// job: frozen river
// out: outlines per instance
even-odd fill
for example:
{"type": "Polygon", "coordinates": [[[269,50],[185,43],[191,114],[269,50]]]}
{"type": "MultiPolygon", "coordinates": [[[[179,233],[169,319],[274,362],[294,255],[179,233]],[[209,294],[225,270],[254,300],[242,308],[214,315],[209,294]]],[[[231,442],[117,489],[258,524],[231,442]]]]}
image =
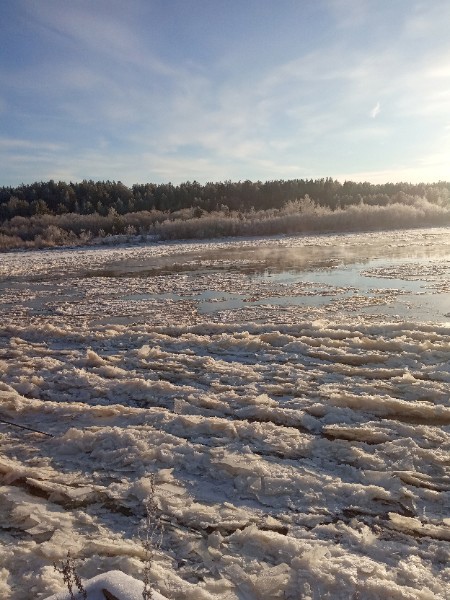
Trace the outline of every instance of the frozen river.
{"type": "Polygon", "coordinates": [[[47,436],[0,423],[1,456],[0,597],[21,600],[44,598],[63,587],[52,567],[53,561],[65,557],[68,548],[83,561],[79,571],[87,578],[114,568],[140,578],[144,563],[139,531],[150,486],[149,474],[155,474],[158,507],[166,531],[151,572],[157,590],[173,600],[215,597],[219,600],[431,598],[450,598],[450,229],[428,229],[398,232],[243,239],[0,254],[0,419],[43,431],[47,436]]]}
{"type": "MultiPolygon", "coordinates": [[[[149,293],[131,294],[124,299],[140,301],[163,297],[172,300],[193,300],[198,303],[198,310],[204,314],[245,308],[246,303],[257,306],[271,305],[283,307],[292,306],[321,307],[333,313],[338,305],[345,312],[354,311],[354,304],[348,301],[358,295],[365,314],[380,314],[427,321],[431,320],[440,321],[450,319],[450,287],[441,285],[450,279],[450,256],[448,248],[437,249],[433,255],[419,247],[406,249],[401,247],[396,251],[379,249],[376,257],[371,257],[371,249],[361,247],[341,256],[338,251],[330,252],[328,248],[323,249],[319,247],[312,250],[286,247],[269,251],[254,250],[248,251],[222,251],[220,260],[212,259],[201,252],[192,263],[188,258],[180,266],[190,287],[186,295],[171,293],[162,296],[149,293]],[[247,278],[249,286],[248,293],[215,291],[214,286],[199,293],[193,293],[199,276],[223,271],[234,272],[240,277],[244,274],[247,278]]],[[[164,272],[164,268],[151,270],[145,263],[138,266],[132,265],[129,272],[125,263],[110,271],[109,276],[130,276],[131,272],[137,277],[145,277],[164,272]]]]}
{"type": "Polygon", "coordinates": [[[371,234],[369,243],[364,241],[364,236],[328,236],[321,238],[285,238],[262,241],[230,242],[216,249],[217,244],[172,244],[109,250],[102,249],[87,251],[46,251],[38,254],[39,271],[14,273],[12,268],[0,285],[4,305],[11,311],[19,310],[31,317],[65,314],[69,311],[88,317],[96,317],[99,311],[105,323],[112,318],[116,322],[145,321],[156,304],[188,304],[193,312],[214,317],[230,312],[240,319],[253,308],[256,320],[265,319],[265,315],[257,315],[266,307],[303,307],[310,313],[314,307],[329,314],[353,315],[355,310],[367,315],[425,321],[448,322],[450,310],[450,250],[444,234],[444,243],[438,244],[435,236],[425,233],[407,242],[385,244],[376,242],[377,236],[371,234]],[[67,264],[69,275],[57,269],[60,261],[62,270],[67,264]],[[73,264],[73,258],[78,256],[81,264],[73,264]],[[49,271],[41,268],[48,263],[49,271]],[[103,302],[106,294],[110,302],[103,302]]]}

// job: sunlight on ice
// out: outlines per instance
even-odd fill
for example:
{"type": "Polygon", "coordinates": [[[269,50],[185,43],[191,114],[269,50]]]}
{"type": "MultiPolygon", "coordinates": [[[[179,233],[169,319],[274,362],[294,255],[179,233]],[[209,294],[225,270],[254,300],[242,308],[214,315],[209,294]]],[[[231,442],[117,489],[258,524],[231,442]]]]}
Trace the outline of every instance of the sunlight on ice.
{"type": "MultiPolygon", "coordinates": [[[[117,571],[142,581],[145,554],[140,534],[151,473],[155,475],[157,511],[164,525],[164,536],[150,571],[155,590],[168,599],[309,598],[447,598],[450,594],[450,470],[450,326],[447,320],[416,319],[413,306],[406,318],[396,311],[405,297],[424,299],[413,278],[433,287],[431,295],[448,293],[442,275],[449,272],[449,230],[428,230],[426,239],[418,232],[368,234],[364,239],[370,257],[401,241],[407,247],[426,243],[440,248],[439,258],[420,271],[420,259],[401,257],[390,266],[368,267],[367,289],[357,288],[355,282],[329,282],[336,272],[327,266],[314,270],[269,271],[262,277],[247,267],[221,270],[206,255],[235,248],[331,248],[337,241],[333,236],[177,244],[93,250],[5,254],[1,261],[0,420],[31,428],[27,430],[0,424],[1,460],[0,597],[22,600],[65,594],[62,578],[52,567],[72,550],[84,581],[117,571]],[[201,274],[157,271],[159,257],[191,252],[204,257],[201,274]],[[94,273],[122,263],[153,261],[151,275],[126,277],[94,273]],[[240,301],[206,312],[200,309],[207,290],[240,301]],[[367,304],[374,283],[384,304],[367,304]],[[395,276],[395,288],[380,284],[395,276]]],[[[363,239],[359,234],[338,237],[340,248],[349,252],[363,239]]]]}

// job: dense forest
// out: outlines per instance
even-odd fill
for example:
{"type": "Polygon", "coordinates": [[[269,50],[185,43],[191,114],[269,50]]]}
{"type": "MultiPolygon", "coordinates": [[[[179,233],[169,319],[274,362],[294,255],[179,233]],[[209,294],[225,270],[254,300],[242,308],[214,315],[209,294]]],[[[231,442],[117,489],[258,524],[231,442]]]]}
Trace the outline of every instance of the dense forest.
{"type": "Polygon", "coordinates": [[[260,235],[270,233],[291,233],[312,230],[320,231],[392,227],[407,227],[448,224],[450,214],[450,183],[419,184],[397,183],[375,184],[346,181],[342,183],[331,178],[314,180],[230,181],[201,184],[195,181],[178,184],[138,184],[128,187],[119,181],[69,183],[50,181],[17,186],[0,188],[0,248],[41,247],[91,242],[95,238],[103,239],[112,235],[153,235],[160,238],[207,237],[226,235],[260,235]]]}
{"type": "Polygon", "coordinates": [[[364,202],[373,205],[386,205],[393,202],[409,203],[405,196],[425,198],[431,202],[450,201],[450,183],[424,184],[389,183],[379,185],[346,181],[342,184],[330,178],[315,180],[281,180],[261,182],[248,181],[209,183],[202,185],[195,181],[178,184],[135,184],[130,188],[119,182],[105,182],[83,181],[79,183],[70,183],[50,181],[12,187],[0,187],[0,222],[18,216],[28,217],[37,214],[62,214],[66,213],[106,215],[111,207],[120,215],[133,212],[157,210],[174,212],[184,208],[196,207],[207,212],[220,210],[224,205],[230,210],[245,212],[251,209],[262,210],[281,207],[288,202],[308,196],[318,205],[334,209],[364,202]]]}

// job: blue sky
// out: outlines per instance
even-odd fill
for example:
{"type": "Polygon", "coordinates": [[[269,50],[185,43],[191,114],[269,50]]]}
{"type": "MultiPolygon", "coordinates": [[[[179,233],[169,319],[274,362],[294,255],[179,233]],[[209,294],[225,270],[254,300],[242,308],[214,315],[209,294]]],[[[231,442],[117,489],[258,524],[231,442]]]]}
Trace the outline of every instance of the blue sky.
{"type": "Polygon", "coordinates": [[[120,180],[125,183],[241,180],[256,180],[329,177],[379,183],[389,181],[429,182],[450,179],[450,1],[441,0],[2,0],[0,7],[1,50],[0,55],[0,185],[13,185],[41,180],[120,180]]]}

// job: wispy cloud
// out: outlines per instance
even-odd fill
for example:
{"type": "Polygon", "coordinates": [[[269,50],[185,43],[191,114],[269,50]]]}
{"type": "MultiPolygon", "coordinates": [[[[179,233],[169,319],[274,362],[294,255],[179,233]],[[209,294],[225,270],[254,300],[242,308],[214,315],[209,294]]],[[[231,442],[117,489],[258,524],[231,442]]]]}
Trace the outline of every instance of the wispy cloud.
{"type": "Polygon", "coordinates": [[[50,142],[42,142],[31,140],[10,138],[0,137],[0,149],[9,150],[17,149],[21,150],[40,151],[44,150],[45,151],[57,152],[63,149],[63,145],[50,142]]]}
{"type": "Polygon", "coordinates": [[[361,27],[370,16],[369,4],[367,0],[328,0],[328,4],[338,26],[345,29],[353,27],[361,27]]]}
{"type": "MultiPolygon", "coordinates": [[[[169,27],[170,2],[163,10],[166,19],[155,19],[156,3],[132,0],[125,5],[119,0],[78,1],[44,0],[38,3],[17,0],[27,18],[35,49],[44,53],[8,69],[0,68],[3,114],[8,125],[0,141],[1,160],[0,175],[9,179],[30,156],[29,170],[21,167],[26,176],[65,173],[77,178],[93,177],[140,181],[166,177],[172,180],[245,177],[324,176],[337,173],[389,173],[393,164],[404,174],[409,162],[424,173],[423,157],[434,147],[445,153],[438,134],[448,122],[448,71],[450,44],[448,36],[433,36],[433,31],[441,31],[439,12],[415,0],[408,15],[386,0],[380,0],[377,9],[367,0],[317,0],[322,11],[327,10],[329,34],[318,41],[323,23],[305,23],[295,39],[284,41],[282,30],[273,42],[279,51],[275,61],[254,63],[246,56],[245,30],[233,36],[212,35],[215,59],[204,49],[193,59],[183,41],[169,27]],[[243,56],[236,56],[234,42],[238,42],[243,56]]],[[[192,16],[186,26],[198,36],[206,25],[200,12],[192,16]]],[[[267,44],[266,29],[251,41],[267,44]]],[[[446,16],[450,14],[441,0],[436,0],[446,16]]]]}
{"type": "Polygon", "coordinates": [[[370,112],[370,116],[373,120],[374,119],[377,117],[381,110],[381,106],[379,100],[371,110],[370,112]]]}

